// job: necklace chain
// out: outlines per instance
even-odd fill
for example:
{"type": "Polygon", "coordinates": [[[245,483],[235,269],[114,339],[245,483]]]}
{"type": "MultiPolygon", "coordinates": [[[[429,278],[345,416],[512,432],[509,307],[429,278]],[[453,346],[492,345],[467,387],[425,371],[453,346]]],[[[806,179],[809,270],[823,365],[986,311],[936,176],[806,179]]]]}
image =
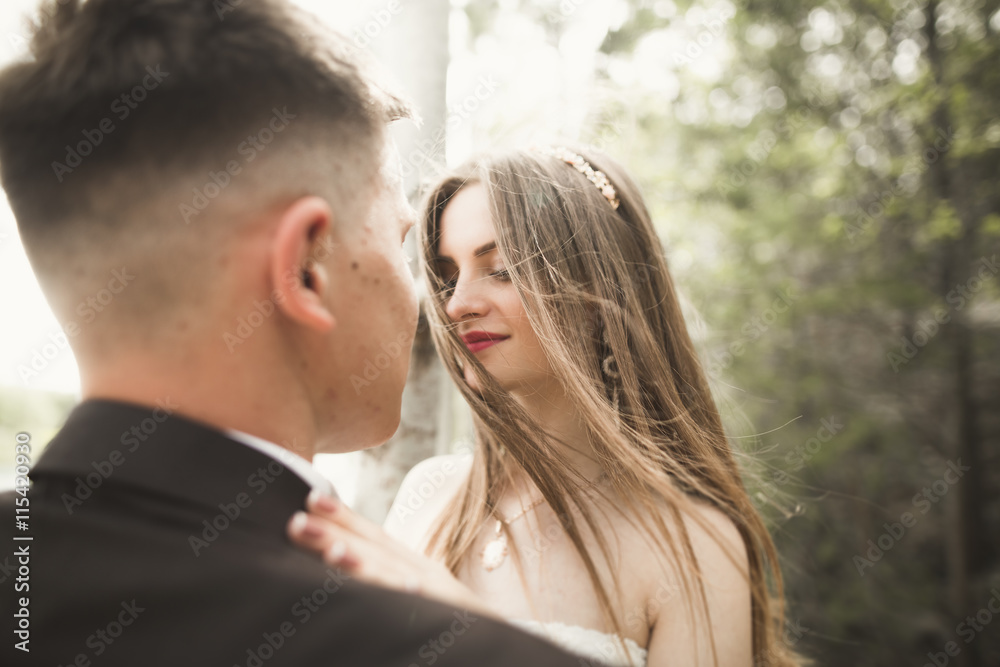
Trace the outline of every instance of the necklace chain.
{"type": "Polygon", "coordinates": [[[543,497],[532,503],[526,507],[522,507],[521,511],[513,517],[506,519],[499,519],[503,524],[510,525],[511,523],[527,513],[530,510],[544,502],[545,502],[545,498],[543,497]]]}
{"type": "MultiPolygon", "coordinates": [[[[501,518],[498,520],[507,525],[509,525],[535,507],[545,502],[544,496],[526,507],[522,507],[521,511],[513,517],[506,519],[501,518]]],[[[595,487],[608,480],[608,474],[603,470],[597,477],[593,483],[595,487]]]]}
{"type": "MultiPolygon", "coordinates": [[[[482,565],[487,571],[491,571],[503,564],[508,553],[507,538],[503,531],[503,526],[510,524],[526,514],[530,510],[546,501],[543,497],[525,507],[517,514],[507,519],[497,518],[495,528],[495,535],[486,545],[480,553],[482,565]]],[[[605,481],[607,476],[603,472],[598,477],[597,483],[605,481]]],[[[499,516],[499,510],[493,509],[499,516]]]]}

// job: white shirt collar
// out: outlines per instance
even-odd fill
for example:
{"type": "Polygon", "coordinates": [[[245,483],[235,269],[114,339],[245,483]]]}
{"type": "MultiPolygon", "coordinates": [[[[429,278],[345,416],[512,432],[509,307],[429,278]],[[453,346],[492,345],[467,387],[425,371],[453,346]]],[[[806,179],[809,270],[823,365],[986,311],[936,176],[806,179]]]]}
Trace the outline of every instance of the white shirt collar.
{"type": "Polygon", "coordinates": [[[289,468],[308,484],[314,490],[318,490],[335,498],[339,497],[331,482],[318,472],[309,461],[288,449],[270,441],[261,438],[235,429],[225,429],[225,433],[232,439],[248,446],[280,462],[289,468]]]}

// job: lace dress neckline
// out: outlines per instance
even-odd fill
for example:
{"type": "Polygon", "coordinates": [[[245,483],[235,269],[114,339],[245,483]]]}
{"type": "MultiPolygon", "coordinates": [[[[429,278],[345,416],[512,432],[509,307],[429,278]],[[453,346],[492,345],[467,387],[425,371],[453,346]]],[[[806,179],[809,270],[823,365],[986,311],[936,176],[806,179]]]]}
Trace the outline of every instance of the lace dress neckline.
{"type": "Polygon", "coordinates": [[[533,619],[511,618],[509,622],[527,631],[547,639],[570,652],[605,663],[614,667],[645,667],[648,655],[648,651],[631,638],[623,638],[614,633],[609,633],[586,627],[558,622],[541,622],[533,619]],[[622,642],[624,642],[625,653],[623,651],[622,642]]]}

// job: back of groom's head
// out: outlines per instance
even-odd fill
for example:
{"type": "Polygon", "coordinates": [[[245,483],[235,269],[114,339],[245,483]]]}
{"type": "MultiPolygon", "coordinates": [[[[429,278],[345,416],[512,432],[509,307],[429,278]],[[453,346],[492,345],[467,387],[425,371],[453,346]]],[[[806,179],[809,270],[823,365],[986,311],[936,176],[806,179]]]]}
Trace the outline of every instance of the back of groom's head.
{"type": "MultiPolygon", "coordinates": [[[[350,176],[374,171],[380,127],[402,110],[393,97],[379,95],[335,36],[320,44],[286,3],[248,0],[233,5],[185,0],[60,0],[43,7],[41,25],[32,42],[33,59],[8,68],[0,79],[0,162],[4,188],[18,221],[23,243],[42,282],[86,281],[87,262],[109,254],[109,244],[122,253],[178,236],[196,244],[221,231],[219,223],[207,225],[204,212],[227,188],[239,186],[262,202],[270,192],[322,188],[335,206],[350,203],[350,176]],[[233,172],[269,151],[283,150],[286,169],[278,169],[279,160],[247,178],[233,172]],[[301,164],[310,161],[329,161],[343,178],[314,183],[323,174],[301,164]]],[[[163,284],[159,298],[185,294],[184,284],[163,284]]]]}
{"type": "MultiPolygon", "coordinates": [[[[314,287],[319,305],[329,308],[328,244],[315,275],[308,273],[317,237],[349,233],[337,225],[365,224],[387,178],[386,122],[409,114],[405,102],[373,82],[348,41],[320,29],[306,14],[279,0],[206,1],[200,0],[57,0],[44,5],[31,45],[31,57],[0,72],[0,173],[27,255],[54,311],[72,341],[81,368],[111,361],[127,348],[170,349],[172,339],[243,297],[225,317],[250,312],[260,294],[290,318],[277,324],[275,336],[290,336],[287,324],[318,322],[308,302],[281,299],[278,266],[291,282],[302,274],[302,286],[314,287]],[[227,297],[214,298],[229,286],[235,291],[227,297]],[[260,244],[249,242],[264,229],[260,244]]],[[[245,336],[215,331],[219,352],[246,350],[245,336]]],[[[413,320],[407,310],[398,328],[405,330],[413,320]]],[[[399,343],[412,341],[396,330],[399,343]]]]}

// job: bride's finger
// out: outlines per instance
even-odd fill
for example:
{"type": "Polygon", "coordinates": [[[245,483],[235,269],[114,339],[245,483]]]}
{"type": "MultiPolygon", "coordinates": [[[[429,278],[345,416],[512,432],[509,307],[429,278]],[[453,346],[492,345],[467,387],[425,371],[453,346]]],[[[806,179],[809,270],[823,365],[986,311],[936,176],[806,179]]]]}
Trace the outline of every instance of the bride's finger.
{"type": "Polygon", "coordinates": [[[327,520],[302,512],[297,512],[289,521],[287,525],[287,532],[290,539],[299,546],[321,554],[336,541],[344,542],[351,532],[327,520]]]}
{"type": "Polygon", "coordinates": [[[324,549],[322,553],[322,558],[326,564],[339,567],[352,574],[357,573],[361,566],[361,562],[348,545],[347,541],[338,539],[333,541],[328,548],[324,549]]]}
{"type": "Polygon", "coordinates": [[[299,546],[316,553],[328,564],[338,567],[350,574],[355,575],[362,562],[358,555],[362,539],[341,528],[325,520],[310,516],[304,512],[299,512],[290,520],[287,528],[290,539],[299,546]]]}
{"type": "Polygon", "coordinates": [[[306,504],[307,509],[314,514],[324,518],[376,543],[387,543],[391,539],[386,535],[381,527],[351,510],[348,506],[338,499],[333,498],[314,490],[309,494],[306,504]]]}
{"type": "Polygon", "coordinates": [[[297,512],[289,522],[287,530],[290,538],[298,545],[320,555],[326,564],[337,567],[361,581],[410,593],[423,593],[425,587],[424,574],[414,560],[420,558],[378,529],[376,539],[370,539],[325,516],[315,513],[297,512]]]}
{"type": "Polygon", "coordinates": [[[388,580],[396,579],[395,573],[402,570],[408,575],[413,566],[406,561],[415,554],[400,551],[403,547],[381,532],[374,538],[370,539],[330,519],[314,514],[299,512],[288,522],[287,531],[290,538],[297,545],[320,555],[327,564],[337,566],[355,576],[359,575],[359,570],[363,565],[366,571],[374,572],[373,582],[407,590],[415,590],[418,586],[411,580],[402,579],[401,585],[388,580]]]}
{"type": "Polygon", "coordinates": [[[294,542],[319,554],[325,563],[338,568],[360,581],[405,592],[419,594],[457,605],[472,605],[482,613],[493,615],[493,611],[486,607],[479,601],[443,567],[418,554],[406,551],[404,546],[385,536],[394,545],[372,541],[325,518],[304,512],[296,515],[289,523],[289,534],[294,542]]]}

